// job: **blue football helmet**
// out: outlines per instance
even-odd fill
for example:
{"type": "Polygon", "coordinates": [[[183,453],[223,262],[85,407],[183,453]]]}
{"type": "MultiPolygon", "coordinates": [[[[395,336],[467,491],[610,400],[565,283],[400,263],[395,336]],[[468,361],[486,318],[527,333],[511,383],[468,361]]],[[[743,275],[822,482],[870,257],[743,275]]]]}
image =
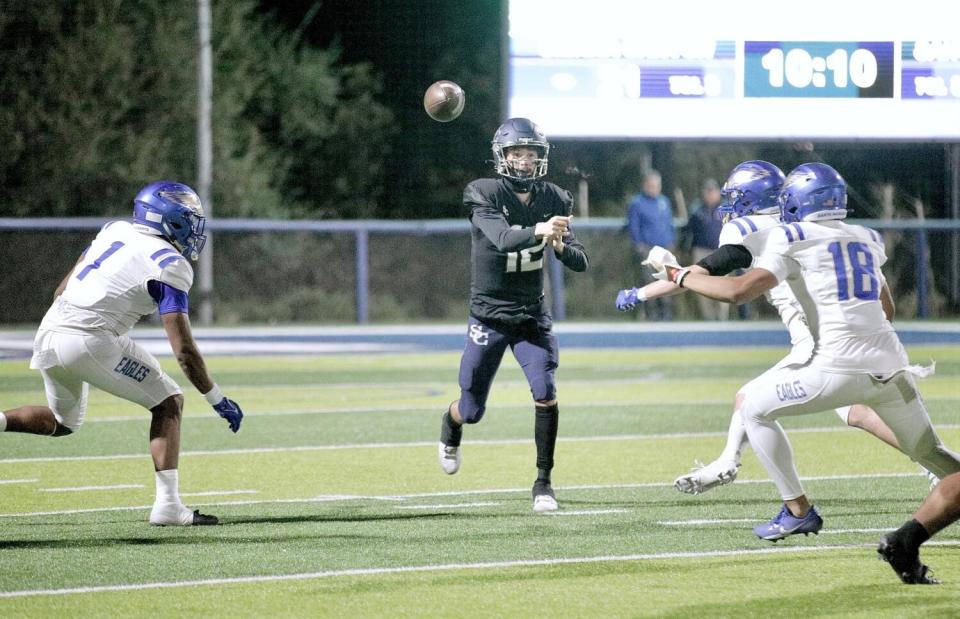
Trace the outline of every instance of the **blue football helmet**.
{"type": "Polygon", "coordinates": [[[140,190],[134,200],[134,227],[140,231],[165,238],[184,256],[196,261],[205,244],[206,237],[203,233],[205,225],[205,219],[201,202],[196,192],[188,186],[177,182],[164,180],[151,183],[140,190]]]}
{"type": "Polygon", "coordinates": [[[496,173],[506,178],[512,185],[515,191],[522,193],[529,192],[534,182],[547,174],[549,150],[550,146],[545,135],[534,122],[525,118],[511,118],[502,124],[496,131],[492,141],[492,148],[496,173]],[[506,154],[507,149],[520,146],[534,148],[539,152],[531,171],[519,169],[513,166],[507,161],[506,154]]]}
{"type": "Polygon", "coordinates": [[[738,164],[729,175],[721,190],[723,201],[718,210],[726,219],[754,214],[771,214],[779,212],[778,197],[785,179],[784,173],[774,164],[760,160],[750,160],[738,164]]]}
{"type": "Polygon", "coordinates": [[[847,214],[847,200],[846,183],[837,171],[829,165],[821,163],[804,163],[792,170],[786,178],[779,197],[781,220],[786,223],[802,221],[818,221],[844,219],[847,214]]]}

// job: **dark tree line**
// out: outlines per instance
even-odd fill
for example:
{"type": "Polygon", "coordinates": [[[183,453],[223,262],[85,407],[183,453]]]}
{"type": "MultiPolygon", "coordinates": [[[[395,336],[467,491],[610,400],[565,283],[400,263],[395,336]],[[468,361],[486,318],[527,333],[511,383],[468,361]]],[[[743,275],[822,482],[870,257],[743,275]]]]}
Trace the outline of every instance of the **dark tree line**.
{"type": "MultiPolygon", "coordinates": [[[[197,29],[195,0],[57,0],[45,2],[6,3],[0,17],[0,152],[0,216],[47,215],[71,216],[125,213],[137,187],[163,176],[194,183],[196,176],[196,74],[197,29]]],[[[218,215],[232,217],[373,217],[383,192],[384,163],[393,129],[393,114],[378,98],[381,80],[368,63],[342,64],[337,48],[319,49],[304,44],[298,34],[284,31],[256,12],[253,1],[213,2],[214,107],[214,202],[218,215]]]]}

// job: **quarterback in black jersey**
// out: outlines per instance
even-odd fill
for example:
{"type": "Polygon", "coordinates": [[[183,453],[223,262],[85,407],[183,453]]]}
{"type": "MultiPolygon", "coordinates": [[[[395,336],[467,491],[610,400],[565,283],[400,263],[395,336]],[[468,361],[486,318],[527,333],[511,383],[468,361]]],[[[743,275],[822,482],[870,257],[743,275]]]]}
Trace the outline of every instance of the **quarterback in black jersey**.
{"type": "Polygon", "coordinates": [[[559,508],[551,486],[558,421],[555,375],[559,353],[543,291],[543,269],[547,251],[573,272],[587,269],[587,253],[570,228],[573,199],[569,192],[541,179],[547,172],[549,143],[536,124],[525,118],[511,118],[498,128],[491,143],[498,179],[477,179],[466,186],[463,200],[472,224],[472,267],[470,311],[466,344],[459,372],[460,398],[452,403],[442,417],[439,460],[444,471],[452,475],[460,469],[462,425],[481,421],[490,389],[507,347],[511,349],[527,378],[534,402],[538,476],[533,488],[533,509],[540,512],[559,508]]]}

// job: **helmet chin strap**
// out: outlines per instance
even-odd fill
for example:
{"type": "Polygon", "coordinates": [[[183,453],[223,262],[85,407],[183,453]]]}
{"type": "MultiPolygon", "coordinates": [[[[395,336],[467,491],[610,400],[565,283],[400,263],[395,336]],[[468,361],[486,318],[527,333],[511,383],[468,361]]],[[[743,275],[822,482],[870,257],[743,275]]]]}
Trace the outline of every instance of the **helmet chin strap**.
{"type": "Polygon", "coordinates": [[[531,191],[534,179],[517,179],[508,177],[507,179],[516,193],[523,194],[529,193],[531,191]]]}

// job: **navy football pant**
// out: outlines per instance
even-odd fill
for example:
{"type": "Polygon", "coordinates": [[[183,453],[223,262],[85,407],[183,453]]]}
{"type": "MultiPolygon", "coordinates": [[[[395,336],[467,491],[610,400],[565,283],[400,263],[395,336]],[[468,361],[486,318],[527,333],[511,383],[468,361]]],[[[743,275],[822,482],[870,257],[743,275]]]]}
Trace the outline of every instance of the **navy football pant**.
{"type": "Polygon", "coordinates": [[[509,346],[527,378],[533,399],[537,401],[549,401],[556,397],[555,371],[558,366],[559,353],[556,337],[549,331],[534,330],[526,331],[522,334],[512,334],[499,331],[471,316],[468,323],[467,341],[460,365],[459,384],[461,391],[459,406],[460,415],[465,423],[478,423],[483,416],[490,389],[507,347],[509,346]]]}

